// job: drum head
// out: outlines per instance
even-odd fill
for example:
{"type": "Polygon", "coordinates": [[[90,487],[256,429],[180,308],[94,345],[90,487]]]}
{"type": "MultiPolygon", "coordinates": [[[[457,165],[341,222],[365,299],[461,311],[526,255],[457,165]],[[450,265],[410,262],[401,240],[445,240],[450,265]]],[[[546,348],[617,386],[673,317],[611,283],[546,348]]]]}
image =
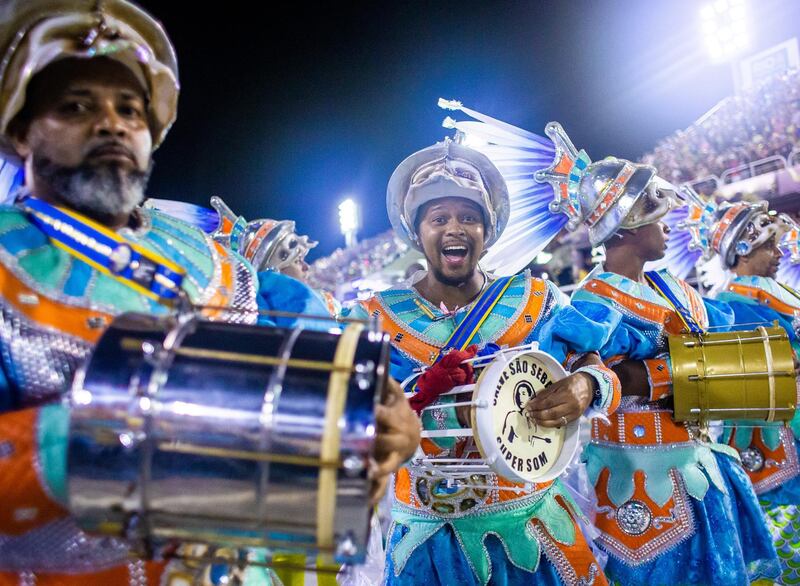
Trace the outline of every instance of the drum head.
{"type": "Polygon", "coordinates": [[[559,476],[571,461],[577,448],[579,424],[578,419],[561,428],[546,428],[529,421],[522,412],[526,402],[568,374],[551,355],[537,351],[524,351],[507,360],[496,360],[482,371],[472,397],[476,404],[472,409],[472,427],[476,442],[486,462],[498,474],[513,482],[546,482],[559,476]]]}

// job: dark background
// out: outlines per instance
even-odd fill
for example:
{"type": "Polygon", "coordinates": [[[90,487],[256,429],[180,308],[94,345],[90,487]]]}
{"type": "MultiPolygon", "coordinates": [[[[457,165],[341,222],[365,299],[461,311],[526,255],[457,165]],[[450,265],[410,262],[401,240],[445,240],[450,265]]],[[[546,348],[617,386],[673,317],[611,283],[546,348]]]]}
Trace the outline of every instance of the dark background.
{"type": "MultiPolygon", "coordinates": [[[[203,9],[196,1],[152,0],[140,3],[163,22],[177,49],[182,85],[178,120],[156,157],[149,195],[206,204],[216,194],[245,217],[295,218],[299,231],[321,242],[310,258],[325,255],[344,243],[338,227],[337,204],[350,195],[362,206],[363,226],[359,236],[373,236],[389,227],[384,204],[386,182],[395,166],[410,153],[438,141],[448,132],[439,125],[447,113],[436,106],[438,98],[458,99],[471,108],[539,133],[549,120],[560,120],[578,148],[585,148],[594,160],[610,154],[636,159],[662,137],[689,124],[734,90],[730,65],[712,65],[706,55],[700,28],[701,2],[686,0],[606,0],[559,2],[463,2],[275,3],[228,0],[203,9]]],[[[789,0],[749,1],[753,53],[797,35],[800,30],[800,2],[789,0]]]]}

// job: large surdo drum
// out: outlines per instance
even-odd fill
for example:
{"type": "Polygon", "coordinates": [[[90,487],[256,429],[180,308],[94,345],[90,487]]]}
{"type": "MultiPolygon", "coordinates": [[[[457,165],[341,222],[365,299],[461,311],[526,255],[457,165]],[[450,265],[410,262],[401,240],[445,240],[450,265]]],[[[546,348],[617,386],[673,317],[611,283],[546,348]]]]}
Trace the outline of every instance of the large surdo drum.
{"type": "Polygon", "coordinates": [[[365,555],[370,517],[368,467],[376,432],[374,409],[386,381],[389,345],[384,335],[352,322],[340,333],[214,323],[190,317],[167,319],[128,313],[116,319],[101,338],[89,362],[77,376],[71,394],[72,411],[68,460],[69,506],[83,528],[91,532],[122,536],[146,546],[181,541],[236,547],[245,546],[265,547],[278,551],[331,554],[337,561],[359,562],[365,555]]]}

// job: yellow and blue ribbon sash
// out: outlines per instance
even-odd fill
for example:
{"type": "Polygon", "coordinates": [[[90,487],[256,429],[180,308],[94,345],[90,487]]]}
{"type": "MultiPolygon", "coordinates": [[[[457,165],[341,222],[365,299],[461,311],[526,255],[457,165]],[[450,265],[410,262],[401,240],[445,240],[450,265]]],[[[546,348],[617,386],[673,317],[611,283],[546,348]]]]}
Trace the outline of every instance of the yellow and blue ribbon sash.
{"type": "Polygon", "coordinates": [[[800,292],[799,292],[791,287],[782,283],[781,283],[776,280],[779,286],[780,286],[789,293],[797,300],[800,301],[800,292]]]}
{"type": "Polygon", "coordinates": [[[704,333],[704,329],[691,313],[690,309],[684,306],[660,274],[656,271],[649,271],[645,273],[645,278],[655,291],[663,297],[679,317],[689,332],[696,334],[704,333]]]}
{"type": "MultiPolygon", "coordinates": [[[[445,343],[441,347],[437,356],[432,364],[436,364],[446,354],[452,349],[464,350],[468,347],[484,322],[491,313],[496,304],[511,284],[514,276],[509,277],[501,277],[492,282],[479,296],[463,319],[453,331],[445,343]]],[[[414,382],[412,390],[416,390],[416,382],[414,382]]]]}
{"type": "Polygon", "coordinates": [[[96,269],[155,301],[168,305],[177,300],[186,271],[168,259],[133,242],[81,214],[63,207],[55,206],[33,197],[27,197],[20,202],[22,209],[28,213],[32,221],[46,234],[53,244],[96,269]]]}
{"type": "Polygon", "coordinates": [[[496,304],[512,282],[513,277],[500,277],[491,283],[475,302],[463,319],[453,331],[440,350],[436,362],[442,358],[450,349],[464,350],[470,345],[481,326],[490,314],[496,304]]]}

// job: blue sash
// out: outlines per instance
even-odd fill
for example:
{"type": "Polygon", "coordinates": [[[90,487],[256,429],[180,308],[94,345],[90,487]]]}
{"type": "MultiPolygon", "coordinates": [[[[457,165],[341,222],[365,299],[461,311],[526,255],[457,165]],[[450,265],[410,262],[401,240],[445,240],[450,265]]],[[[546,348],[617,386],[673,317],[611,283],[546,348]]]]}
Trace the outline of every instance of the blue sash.
{"type": "Polygon", "coordinates": [[[683,305],[660,274],[656,271],[649,271],[645,273],[645,277],[649,283],[669,304],[681,319],[685,327],[693,334],[700,334],[704,333],[704,329],[694,317],[689,309],[683,305]]]}
{"type": "Polygon", "coordinates": [[[453,331],[440,350],[434,363],[439,361],[450,349],[464,350],[469,346],[485,320],[490,314],[496,304],[505,292],[513,280],[513,277],[501,277],[492,282],[474,303],[464,318],[453,331]]]}
{"type": "MultiPolygon", "coordinates": [[[[433,364],[438,363],[451,349],[464,350],[469,346],[485,320],[489,315],[498,301],[509,287],[514,277],[500,277],[490,284],[479,296],[463,319],[453,331],[447,340],[442,346],[433,364]]],[[[416,380],[412,387],[412,391],[416,391],[417,385],[416,380]]]]}
{"type": "Polygon", "coordinates": [[[72,210],[51,205],[33,197],[27,197],[20,202],[21,208],[28,213],[32,222],[46,234],[53,244],[105,274],[153,300],[169,305],[176,301],[180,293],[185,270],[162,256],[128,240],[110,229],[72,210]]]}

